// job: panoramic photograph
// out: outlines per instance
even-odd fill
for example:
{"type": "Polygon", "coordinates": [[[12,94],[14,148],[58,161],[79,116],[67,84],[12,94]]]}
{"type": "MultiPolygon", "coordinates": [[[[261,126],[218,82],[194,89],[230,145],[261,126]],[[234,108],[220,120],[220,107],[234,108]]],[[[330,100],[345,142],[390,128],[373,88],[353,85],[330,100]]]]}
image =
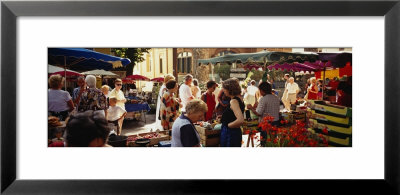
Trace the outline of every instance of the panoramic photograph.
{"type": "Polygon", "coordinates": [[[63,48],[48,48],[48,147],[248,147],[352,147],[352,48],[299,48],[295,47],[275,48],[90,48],[63,48]]]}

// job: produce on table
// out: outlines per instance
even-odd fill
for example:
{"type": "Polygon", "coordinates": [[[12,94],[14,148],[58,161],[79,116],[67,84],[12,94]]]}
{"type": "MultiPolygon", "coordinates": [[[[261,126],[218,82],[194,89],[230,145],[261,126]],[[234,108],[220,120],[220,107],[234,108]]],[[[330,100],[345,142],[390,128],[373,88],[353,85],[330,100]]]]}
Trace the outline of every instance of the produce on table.
{"type": "Polygon", "coordinates": [[[146,139],[160,138],[161,136],[161,135],[157,133],[150,133],[148,134],[147,134],[143,136],[131,136],[127,138],[128,142],[133,142],[137,140],[138,139],[148,138],[146,139]]]}

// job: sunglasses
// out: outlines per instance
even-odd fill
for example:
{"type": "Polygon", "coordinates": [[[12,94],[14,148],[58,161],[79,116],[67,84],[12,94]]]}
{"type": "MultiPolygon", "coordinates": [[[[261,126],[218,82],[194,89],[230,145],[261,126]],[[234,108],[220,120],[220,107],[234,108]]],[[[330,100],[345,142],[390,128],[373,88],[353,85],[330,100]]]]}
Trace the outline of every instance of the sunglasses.
{"type": "Polygon", "coordinates": [[[118,86],[122,86],[122,84],[115,84],[118,86]]]}

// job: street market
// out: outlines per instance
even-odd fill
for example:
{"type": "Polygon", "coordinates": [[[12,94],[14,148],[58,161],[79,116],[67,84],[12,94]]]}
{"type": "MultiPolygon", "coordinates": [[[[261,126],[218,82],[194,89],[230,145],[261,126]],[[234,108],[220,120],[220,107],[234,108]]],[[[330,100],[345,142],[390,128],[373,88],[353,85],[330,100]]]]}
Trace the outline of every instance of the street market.
{"type": "Polygon", "coordinates": [[[143,59],[135,61],[124,56],[115,56],[120,50],[109,48],[94,49],[72,48],[49,48],[48,55],[49,106],[48,111],[48,147],[83,147],[100,146],[123,147],[314,147],[352,147],[352,57],[351,48],[322,48],[300,49],[254,48],[242,53],[238,48],[228,48],[215,51],[215,57],[209,54],[212,50],[204,48],[203,55],[195,57],[183,48],[165,48],[165,53],[160,47],[140,50],[143,59]],[[168,58],[169,53],[173,54],[175,50],[181,52],[168,58]],[[159,59],[155,60],[153,54],[161,55],[159,59]]]}

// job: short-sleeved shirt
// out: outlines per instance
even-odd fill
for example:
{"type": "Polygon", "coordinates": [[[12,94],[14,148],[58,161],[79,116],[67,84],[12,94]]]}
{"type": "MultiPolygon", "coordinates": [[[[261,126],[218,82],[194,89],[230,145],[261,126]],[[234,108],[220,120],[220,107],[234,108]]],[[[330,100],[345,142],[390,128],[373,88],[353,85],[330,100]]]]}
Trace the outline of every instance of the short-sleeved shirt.
{"type": "Polygon", "coordinates": [[[74,102],[78,96],[80,89],[80,87],[77,87],[76,89],[75,87],[72,93],[72,98],[74,102]]]}
{"type": "Polygon", "coordinates": [[[176,119],[172,127],[172,133],[171,146],[174,147],[192,147],[196,146],[200,144],[200,139],[198,134],[194,126],[190,120],[190,119],[185,116],[182,114],[181,116],[176,119]]]}
{"type": "Polygon", "coordinates": [[[160,108],[161,124],[164,130],[168,130],[172,129],[172,126],[174,122],[179,115],[179,103],[178,103],[170,92],[166,91],[162,96],[160,104],[161,104],[160,108]]]}
{"type": "Polygon", "coordinates": [[[92,111],[101,110],[106,110],[107,108],[107,99],[100,89],[94,88],[88,88],[82,93],[78,106],[78,110],[79,112],[83,112],[89,110],[94,110],[92,111]]]}
{"type": "MultiPolygon", "coordinates": [[[[124,100],[126,99],[122,91],[121,90],[117,91],[118,90],[114,89],[110,92],[109,97],[116,97],[117,100],[124,100]]],[[[125,103],[121,102],[117,102],[116,106],[117,105],[121,107],[121,108],[125,109],[125,103]]]]}
{"type": "Polygon", "coordinates": [[[182,106],[181,111],[185,112],[185,108],[187,104],[190,100],[189,98],[193,96],[192,95],[191,89],[188,85],[184,84],[182,84],[179,89],[179,96],[181,100],[182,106]]]}
{"type": "Polygon", "coordinates": [[[247,87],[247,91],[248,95],[255,96],[256,93],[258,89],[256,86],[251,85],[247,87]]]}
{"type": "Polygon", "coordinates": [[[296,93],[299,88],[297,83],[288,83],[287,85],[288,93],[291,94],[296,93]]]}
{"type": "Polygon", "coordinates": [[[57,90],[49,89],[48,92],[48,109],[49,111],[58,112],[65,111],[69,110],[68,101],[71,100],[71,97],[69,93],[65,91],[61,90],[57,90]]]}
{"type": "Polygon", "coordinates": [[[263,116],[259,118],[260,123],[264,117],[268,115],[274,117],[274,121],[278,121],[279,120],[280,102],[279,98],[276,96],[271,94],[267,94],[261,98],[257,107],[256,110],[257,113],[262,115],[263,116]]]}
{"type": "Polygon", "coordinates": [[[117,105],[113,106],[109,106],[108,110],[107,111],[107,120],[112,121],[118,120],[126,111],[126,110],[117,105]]]}

